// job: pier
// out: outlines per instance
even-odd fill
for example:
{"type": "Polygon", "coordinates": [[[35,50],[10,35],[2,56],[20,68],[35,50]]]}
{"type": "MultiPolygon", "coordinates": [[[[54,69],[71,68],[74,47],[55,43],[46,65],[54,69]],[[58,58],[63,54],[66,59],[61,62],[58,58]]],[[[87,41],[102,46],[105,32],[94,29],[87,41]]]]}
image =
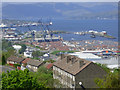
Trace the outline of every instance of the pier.
{"type": "Polygon", "coordinates": [[[99,32],[97,31],[90,30],[88,31],[82,32],[84,31],[78,32],[74,32],[74,34],[79,35],[84,35],[88,34],[91,35],[92,38],[95,38],[97,36],[108,38],[112,39],[116,39],[116,38],[110,35],[108,35],[106,31],[99,32]]]}

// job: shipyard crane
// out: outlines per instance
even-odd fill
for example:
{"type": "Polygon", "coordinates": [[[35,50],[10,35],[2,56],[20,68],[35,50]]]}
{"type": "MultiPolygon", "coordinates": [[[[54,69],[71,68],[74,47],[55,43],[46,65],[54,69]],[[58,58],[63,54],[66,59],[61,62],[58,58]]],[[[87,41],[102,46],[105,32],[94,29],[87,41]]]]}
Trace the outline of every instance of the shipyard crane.
{"type": "Polygon", "coordinates": [[[38,22],[38,25],[40,25],[42,33],[44,40],[46,40],[46,35],[50,35],[52,41],[53,34],[49,27],[50,26],[52,25],[51,19],[49,22],[45,23],[42,22],[42,20],[41,18],[38,22]]]}
{"type": "Polygon", "coordinates": [[[50,30],[49,26],[53,25],[52,24],[51,19],[50,21],[49,19],[48,24],[45,25],[47,30],[48,30],[49,34],[51,38],[52,41],[53,34],[52,30],[50,30]]]}
{"type": "Polygon", "coordinates": [[[44,42],[47,34],[45,29],[44,24],[42,21],[42,18],[38,20],[38,25],[40,25],[40,29],[41,29],[44,40],[44,42]]]}
{"type": "MultiPolygon", "coordinates": [[[[40,27],[41,31],[41,36],[44,40],[45,42],[48,38],[49,42],[51,40],[52,42],[53,38],[53,31],[49,29],[51,28],[49,26],[53,25],[52,24],[52,22],[49,18],[49,21],[45,22],[42,21],[42,18],[37,21],[39,22],[36,22],[35,26],[36,26],[40,27]]],[[[29,28],[34,25],[30,24],[27,24],[19,25],[10,24],[12,25],[5,27],[6,28],[14,28],[12,27],[16,28],[21,27],[19,28],[24,27],[28,28],[28,30],[32,33],[30,33],[32,37],[31,43],[32,42],[36,41],[35,40],[35,33],[34,29],[33,31],[29,28]]],[[[17,31],[16,29],[17,33],[21,33],[22,34],[20,30],[17,29],[17,31]]]]}
{"type": "Polygon", "coordinates": [[[30,26],[28,26],[29,31],[31,31],[31,35],[32,37],[31,42],[34,42],[35,40],[35,31],[30,29],[30,26]]]}

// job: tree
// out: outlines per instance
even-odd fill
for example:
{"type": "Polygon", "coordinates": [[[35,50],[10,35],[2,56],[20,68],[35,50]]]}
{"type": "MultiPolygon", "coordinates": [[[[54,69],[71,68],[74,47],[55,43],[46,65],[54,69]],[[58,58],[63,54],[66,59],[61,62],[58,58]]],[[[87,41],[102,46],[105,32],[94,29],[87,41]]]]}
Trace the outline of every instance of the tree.
{"type": "Polygon", "coordinates": [[[34,58],[38,58],[40,56],[44,55],[44,53],[39,51],[34,51],[32,54],[32,55],[34,58]]]}
{"type": "Polygon", "coordinates": [[[97,87],[104,88],[120,88],[120,75],[119,74],[120,72],[118,72],[119,71],[118,69],[116,73],[116,70],[114,73],[110,72],[109,72],[107,76],[102,79],[98,78],[95,79],[95,83],[99,86],[97,87]]]}
{"type": "Polygon", "coordinates": [[[3,51],[2,54],[2,59],[1,57],[3,64],[5,64],[8,57],[10,57],[10,56],[15,54],[15,50],[13,48],[9,48],[7,51],[3,51]]]}
{"type": "Polygon", "coordinates": [[[110,72],[110,70],[105,64],[95,63],[96,64],[101,67],[108,73],[110,72]]]}
{"type": "Polygon", "coordinates": [[[27,48],[25,44],[20,45],[23,47],[19,50],[20,55],[21,54],[24,52],[25,52],[26,48],[27,48]]]}
{"type": "Polygon", "coordinates": [[[1,80],[2,88],[3,90],[6,89],[14,88],[15,89],[21,88],[32,89],[45,88],[47,87],[43,84],[39,82],[39,84],[36,79],[36,78],[31,76],[29,70],[25,69],[24,71],[20,70],[16,70],[18,69],[8,72],[10,71],[7,71],[7,73],[4,73],[3,71],[2,76],[2,82],[1,80]]]}
{"type": "Polygon", "coordinates": [[[6,64],[6,60],[4,55],[2,55],[2,65],[5,65],[6,64]]]}
{"type": "Polygon", "coordinates": [[[2,50],[7,50],[12,47],[12,43],[11,42],[6,40],[2,40],[2,50]]]}
{"type": "Polygon", "coordinates": [[[37,78],[37,80],[40,84],[40,82],[44,83],[47,87],[52,88],[54,88],[54,83],[58,84],[59,82],[57,80],[53,79],[53,72],[52,71],[47,69],[43,66],[39,67],[38,71],[35,73],[30,74],[37,78]]]}

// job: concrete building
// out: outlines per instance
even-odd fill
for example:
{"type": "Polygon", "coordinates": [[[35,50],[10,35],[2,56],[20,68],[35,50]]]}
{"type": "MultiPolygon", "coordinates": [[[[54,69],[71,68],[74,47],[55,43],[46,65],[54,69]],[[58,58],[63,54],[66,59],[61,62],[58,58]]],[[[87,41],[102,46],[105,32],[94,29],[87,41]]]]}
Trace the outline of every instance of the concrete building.
{"type": "Polygon", "coordinates": [[[94,81],[95,78],[103,78],[106,74],[106,73],[101,67],[96,64],[93,63],[93,62],[78,58],[78,57],[71,55],[61,55],[61,58],[60,56],[58,61],[54,63],[53,68],[53,77],[54,79],[58,79],[63,86],[63,88],[80,88],[82,87],[78,84],[82,83],[82,86],[84,86],[84,88],[90,88],[97,87],[94,81]]]}

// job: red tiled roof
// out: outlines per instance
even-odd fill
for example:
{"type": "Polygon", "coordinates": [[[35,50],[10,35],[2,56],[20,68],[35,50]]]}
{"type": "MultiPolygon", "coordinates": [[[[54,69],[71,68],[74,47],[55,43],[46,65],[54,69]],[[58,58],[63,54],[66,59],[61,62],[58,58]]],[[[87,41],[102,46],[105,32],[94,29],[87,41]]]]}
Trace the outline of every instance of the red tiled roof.
{"type": "Polygon", "coordinates": [[[53,63],[49,64],[45,67],[48,69],[50,69],[53,65],[53,63]]]}
{"type": "Polygon", "coordinates": [[[115,51],[113,52],[120,53],[120,51],[115,51]]]}
{"type": "Polygon", "coordinates": [[[30,60],[32,60],[30,58],[26,58],[23,62],[22,60],[22,63],[26,63],[30,60]]]}

